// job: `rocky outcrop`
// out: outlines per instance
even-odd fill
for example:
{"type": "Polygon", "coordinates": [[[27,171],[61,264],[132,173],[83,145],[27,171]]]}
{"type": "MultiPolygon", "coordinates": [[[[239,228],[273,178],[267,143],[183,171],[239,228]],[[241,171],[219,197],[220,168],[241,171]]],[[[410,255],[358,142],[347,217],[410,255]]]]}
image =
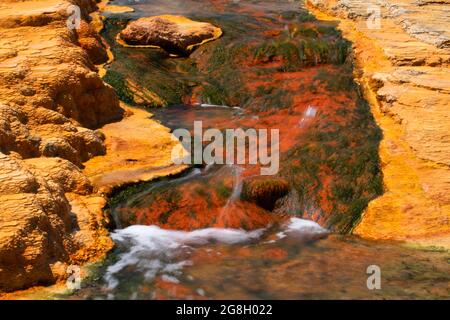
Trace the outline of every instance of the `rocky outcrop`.
{"type": "Polygon", "coordinates": [[[219,38],[222,33],[221,29],[214,26],[208,23],[202,22],[197,22],[181,16],[164,15],[158,16],[141,18],[135,21],[130,22],[124,30],[120,32],[118,39],[128,45],[135,46],[153,46],[162,48],[170,53],[187,55],[197,46],[206,42],[219,38]]]}
{"type": "Polygon", "coordinates": [[[124,106],[128,115],[122,121],[105,125],[101,130],[106,136],[105,143],[107,151],[105,155],[95,157],[84,163],[84,173],[92,183],[96,192],[103,194],[109,194],[114,188],[129,184],[179,173],[188,168],[188,165],[175,165],[172,160],[171,150],[180,143],[170,133],[170,129],[163,126],[158,122],[150,119],[148,112],[141,109],[128,106],[124,106]]]}
{"type": "Polygon", "coordinates": [[[102,8],[103,13],[104,12],[117,14],[115,13],[127,13],[134,12],[134,8],[128,7],[129,6],[113,5],[109,5],[102,8]]]}
{"type": "Polygon", "coordinates": [[[106,63],[109,59],[107,52],[106,45],[103,40],[96,31],[94,27],[89,23],[83,20],[82,20],[78,29],[77,30],[77,40],[79,44],[87,53],[90,59],[93,63],[97,65],[101,64],[106,63]]]}
{"type": "MultiPolygon", "coordinates": [[[[125,108],[121,106],[114,90],[99,77],[96,64],[104,63],[108,57],[105,44],[90,22],[89,13],[96,9],[96,0],[52,0],[18,1],[11,0],[0,3],[0,289],[0,293],[26,288],[35,285],[47,285],[67,277],[66,270],[69,265],[81,266],[85,263],[101,259],[113,245],[106,227],[110,223],[103,209],[106,203],[105,195],[101,194],[95,179],[90,179],[89,172],[93,171],[92,166],[84,170],[86,161],[115,150],[111,147],[112,136],[119,135],[112,130],[105,130],[104,125],[125,118],[125,108]],[[74,11],[73,3],[79,6],[81,21],[71,29],[67,22],[74,11]]],[[[133,125],[149,124],[146,138],[161,137],[153,142],[154,150],[150,160],[125,161],[124,156],[131,160],[130,151],[119,155],[109,153],[106,157],[120,163],[123,175],[118,184],[171,173],[170,149],[158,144],[162,141],[169,146],[174,143],[168,130],[150,119],[147,113],[141,110],[140,123],[130,123],[131,116],[120,122],[114,128],[120,132],[123,125],[131,134],[120,141],[123,147],[134,131],[133,125]],[[127,170],[134,170],[136,165],[145,175],[127,175],[127,170]],[[161,169],[154,175],[148,174],[149,167],[161,169]]],[[[100,161],[94,161],[98,168],[116,168],[100,161]]]]}
{"type": "Polygon", "coordinates": [[[103,198],[91,194],[93,189],[90,181],[81,171],[82,163],[95,156],[105,154],[104,135],[96,129],[109,122],[122,119],[123,111],[112,88],[104,84],[97,74],[96,63],[104,62],[106,51],[98,35],[94,33],[88,22],[88,13],[95,8],[95,1],[75,1],[80,7],[81,20],[78,28],[71,30],[66,23],[74,4],[61,0],[2,2],[0,16],[0,190],[0,291],[15,290],[37,284],[49,284],[66,277],[66,267],[71,264],[80,264],[101,257],[113,246],[106,229],[107,222],[99,206],[89,214],[77,214],[72,203],[75,199],[85,202],[93,198],[99,201],[103,198]]]}
{"type": "Polygon", "coordinates": [[[448,47],[450,25],[448,17],[449,4],[444,1],[414,1],[410,0],[394,1],[321,1],[309,0],[308,4],[313,12],[321,19],[338,20],[338,27],[353,44],[355,59],[359,72],[356,76],[364,89],[378,123],[383,130],[384,137],[380,149],[386,191],[383,196],[371,202],[354,233],[371,238],[404,240],[426,244],[450,246],[450,153],[450,113],[448,108],[450,104],[450,51],[448,47]],[[376,18],[379,11],[380,20],[376,18]]]}
{"type": "Polygon", "coordinates": [[[58,158],[38,158],[22,160],[0,153],[0,258],[0,291],[7,291],[20,289],[33,284],[50,284],[66,277],[66,269],[69,264],[86,262],[93,258],[93,254],[82,256],[87,248],[92,248],[97,256],[112,248],[112,242],[109,238],[106,231],[106,219],[96,220],[94,215],[85,220],[81,219],[79,215],[75,214],[65,193],[71,192],[75,197],[89,193],[92,187],[89,181],[76,166],[66,160],[58,158]],[[87,234],[89,239],[82,238],[87,234]]]}

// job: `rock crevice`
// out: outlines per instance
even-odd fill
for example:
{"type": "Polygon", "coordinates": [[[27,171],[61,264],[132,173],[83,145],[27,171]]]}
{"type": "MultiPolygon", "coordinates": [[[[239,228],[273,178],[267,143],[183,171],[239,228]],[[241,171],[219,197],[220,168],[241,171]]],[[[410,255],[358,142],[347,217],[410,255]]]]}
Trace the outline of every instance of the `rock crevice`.
{"type": "Polygon", "coordinates": [[[84,162],[95,156],[105,154],[105,136],[96,129],[107,123],[122,119],[124,111],[121,107],[113,89],[104,83],[98,75],[95,65],[104,61],[105,48],[99,37],[90,27],[88,14],[96,8],[95,1],[89,0],[71,2],[60,0],[42,0],[38,1],[3,1],[0,5],[0,229],[0,292],[20,289],[39,284],[50,284],[66,277],[66,267],[70,264],[79,264],[99,258],[113,246],[106,229],[106,219],[96,219],[102,210],[77,212],[72,202],[75,198],[80,202],[99,201],[104,203],[104,199],[92,193],[93,187],[90,181],[81,171],[84,162]],[[79,5],[82,19],[78,29],[71,30],[66,24],[72,4],[79,5]]]}

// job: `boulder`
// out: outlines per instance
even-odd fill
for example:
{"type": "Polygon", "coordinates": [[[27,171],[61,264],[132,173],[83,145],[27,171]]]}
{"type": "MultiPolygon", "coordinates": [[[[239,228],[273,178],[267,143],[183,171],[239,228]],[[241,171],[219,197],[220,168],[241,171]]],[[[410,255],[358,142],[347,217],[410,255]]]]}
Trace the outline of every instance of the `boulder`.
{"type": "Polygon", "coordinates": [[[0,123],[0,293],[23,289],[36,285],[47,285],[67,277],[66,267],[100,260],[113,244],[106,229],[107,219],[102,209],[105,204],[104,197],[92,194],[93,188],[89,180],[81,171],[82,163],[95,156],[105,153],[104,136],[97,129],[110,122],[122,119],[123,112],[113,88],[103,83],[94,64],[105,61],[105,49],[100,38],[88,24],[88,13],[96,8],[94,0],[2,1],[0,13],[0,123]],[[80,28],[73,30],[67,27],[67,13],[72,3],[80,6],[82,17],[80,28]]]}
{"type": "Polygon", "coordinates": [[[245,180],[243,185],[243,189],[241,197],[244,200],[256,203],[259,206],[267,210],[272,211],[274,208],[277,200],[285,196],[289,193],[290,188],[289,183],[285,180],[281,178],[271,177],[266,177],[260,176],[245,180]]]}
{"type": "Polygon", "coordinates": [[[122,44],[130,46],[138,46],[159,47],[170,53],[176,54],[187,55],[197,46],[220,37],[222,33],[221,29],[209,23],[203,22],[199,22],[191,20],[182,16],[163,15],[161,16],[147,17],[141,18],[128,24],[126,28],[119,33],[118,39],[122,44]]]}

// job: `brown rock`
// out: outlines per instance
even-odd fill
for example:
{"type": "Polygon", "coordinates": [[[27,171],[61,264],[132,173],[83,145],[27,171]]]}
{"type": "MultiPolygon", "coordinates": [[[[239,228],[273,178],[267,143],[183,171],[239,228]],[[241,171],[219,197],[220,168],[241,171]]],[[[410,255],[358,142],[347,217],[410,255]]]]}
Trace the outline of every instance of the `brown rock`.
{"type": "Polygon", "coordinates": [[[63,271],[70,264],[80,265],[86,262],[101,258],[112,246],[112,242],[108,237],[106,226],[108,222],[102,210],[106,199],[98,196],[84,196],[92,191],[91,183],[73,163],[59,158],[37,158],[21,160],[0,153],[0,292],[20,289],[39,284],[51,284],[65,276],[63,271]]]}
{"type": "MultiPolygon", "coordinates": [[[[90,58],[86,50],[90,50],[86,44],[92,39],[98,40],[85,20],[78,33],[66,27],[68,2],[63,0],[43,0],[39,1],[2,1],[0,13],[0,212],[0,292],[20,289],[39,284],[50,284],[65,277],[65,269],[70,264],[79,264],[101,258],[112,246],[106,227],[107,222],[102,211],[105,201],[102,197],[90,195],[93,189],[91,183],[78,167],[86,160],[105,153],[104,135],[95,129],[108,122],[122,119],[123,111],[113,90],[101,80],[93,63],[97,63],[95,55],[103,53],[92,49],[90,58]]],[[[73,2],[82,6],[82,15],[86,20],[88,11],[95,7],[95,0],[77,0],[73,2]]]]}
{"type": "Polygon", "coordinates": [[[254,202],[261,207],[267,210],[272,211],[274,208],[277,200],[285,196],[289,193],[289,184],[285,179],[278,178],[259,176],[260,177],[251,178],[244,181],[242,193],[242,199],[249,201],[254,202]]]}
{"type": "Polygon", "coordinates": [[[206,42],[219,38],[223,32],[220,29],[208,23],[202,22],[197,22],[181,16],[162,15],[158,16],[141,18],[128,24],[128,25],[119,35],[119,39],[125,42],[125,44],[133,46],[153,46],[160,47],[170,53],[187,55],[197,46],[206,42]]]}
{"type": "Polygon", "coordinates": [[[92,185],[88,178],[83,174],[79,168],[69,161],[59,158],[33,158],[24,160],[24,162],[30,171],[35,175],[40,175],[48,182],[50,181],[56,184],[60,184],[64,192],[71,192],[84,195],[92,193],[92,185]]]}
{"type": "Polygon", "coordinates": [[[108,5],[104,7],[102,11],[104,12],[113,13],[128,13],[136,11],[134,9],[134,8],[126,6],[114,5],[108,5]]]}
{"type": "MultiPolygon", "coordinates": [[[[104,154],[105,150],[101,136],[97,133],[84,127],[95,129],[106,123],[122,119],[123,111],[113,89],[104,83],[97,74],[93,62],[79,45],[86,39],[93,39],[100,43],[99,37],[85,20],[82,20],[79,30],[71,30],[66,27],[67,9],[71,4],[62,0],[42,0],[44,1],[3,2],[0,19],[9,23],[2,24],[0,47],[11,54],[0,55],[0,151],[6,153],[17,152],[24,158],[37,157],[43,155],[49,157],[62,157],[78,165],[94,156],[104,154]],[[47,24],[43,21],[47,19],[52,19],[47,24]]],[[[82,14],[87,17],[87,9],[95,8],[95,0],[81,0],[75,3],[81,5],[82,14]]],[[[104,49],[99,49],[102,53],[96,58],[101,59],[104,49]]]]}
{"type": "Polygon", "coordinates": [[[80,24],[80,28],[76,30],[78,41],[80,45],[87,53],[94,64],[101,64],[107,62],[109,58],[107,51],[106,46],[100,36],[90,24],[83,20],[80,24]]]}

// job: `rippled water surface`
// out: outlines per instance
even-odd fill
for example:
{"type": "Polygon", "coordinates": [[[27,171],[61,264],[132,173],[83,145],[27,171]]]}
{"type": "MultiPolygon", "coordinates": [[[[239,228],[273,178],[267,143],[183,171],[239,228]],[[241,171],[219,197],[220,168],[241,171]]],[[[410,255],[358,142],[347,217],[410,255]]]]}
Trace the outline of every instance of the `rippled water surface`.
{"type": "Polygon", "coordinates": [[[70,297],[78,299],[283,299],[449,299],[449,255],[444,252],[408,249],[394,243],[364,241],[355,237],[331,235],[313,222],[294,218],[283,225],[265,230],[246,231],[227,229],[204,229],[188,232],[165,230],[155,226],[132,226],[114,233],[113,237],[118,246],[105,265],[97,270],[97,275],[83,284],[83,289],[70,297]],[[367,268],[372,265],[381,267],[381,290],[368,290],[367,285],[367,268]]]}

